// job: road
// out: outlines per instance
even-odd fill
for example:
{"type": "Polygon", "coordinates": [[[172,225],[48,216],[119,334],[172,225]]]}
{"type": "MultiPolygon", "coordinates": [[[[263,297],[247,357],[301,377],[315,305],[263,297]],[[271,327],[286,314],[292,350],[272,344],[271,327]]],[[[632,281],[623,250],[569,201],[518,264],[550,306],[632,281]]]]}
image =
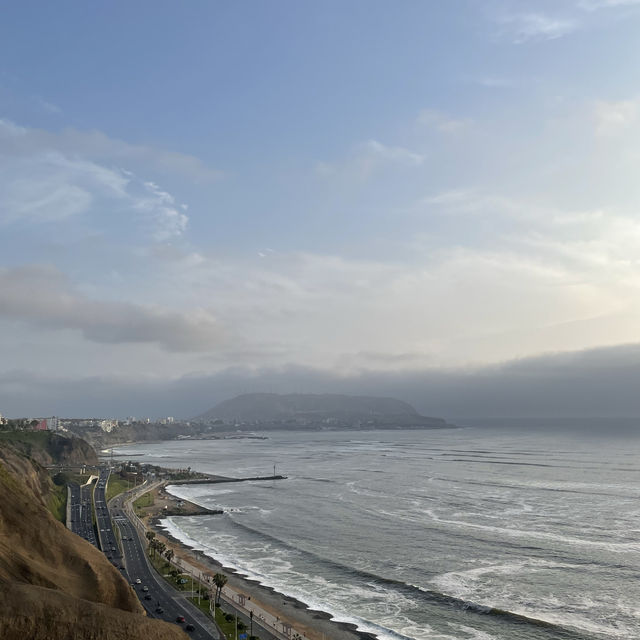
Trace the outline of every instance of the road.
{"type": "Polygon", "coordinates": [[[71,505],[70,509],[71,517],[71,530],[78,535],[97,547],[98,545],[92,519],[92,502],[91,497],[92,485],[79,486],[78,484],[70,483],[71,501],[71,505]]]}
{"type": "MultiPolygon", "coordinates": [[[[180,593],[163,580],[150,565],[146,555],[146,541],[142,542],[134,526],[123,509],[123,496],[118,496],[111,501],[110,509],[113,520],[118,527],[121,535],[123,556],[118,556],[117,562],[124,562],[129,579],[150,617],[176,623],[178,616],[184,616],[185,622],[180,624],[186,631],[187,624],[194,627],[189,633],[191,637],[200,640],[218,640],[219,636],[217,629],[204,613],[203,613],[180,593]]],[[[101,489],[102,493],[100,499],[98,493],[101,483],[100,479],[96,488],[96,506],[104,504],[104,483],[101,489]]],[[[109,519],[109,507],[101,510],[109,519]]],[[[117,561],[115,555],[111,561],[117,561]]],[[[105,473],[108,478],[108,469],[105,473]]]]}

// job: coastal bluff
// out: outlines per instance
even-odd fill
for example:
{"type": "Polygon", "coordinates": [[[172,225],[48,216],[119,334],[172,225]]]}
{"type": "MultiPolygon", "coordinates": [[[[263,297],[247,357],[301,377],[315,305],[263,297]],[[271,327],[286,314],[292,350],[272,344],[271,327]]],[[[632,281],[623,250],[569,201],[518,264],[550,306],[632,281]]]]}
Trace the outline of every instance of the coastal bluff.
{"type": "Polygon", "coordinates": [[[0,599],[4,605],[0,608],[0,637],[4,640],[130,640],[185,640],[187,635],[174,625],[148,618],[134,592],[120,573],[99,550],[74,534],[53,517],[48,507],[53,490],[53,483],[47,470],[37,461],[64,458],[79,461],[79,451],[86,450],[92,460],[96,455],[87,444],[51,442],[45,436],[26,434],[9,434],[5,439],[0,438],[0,599]]]}

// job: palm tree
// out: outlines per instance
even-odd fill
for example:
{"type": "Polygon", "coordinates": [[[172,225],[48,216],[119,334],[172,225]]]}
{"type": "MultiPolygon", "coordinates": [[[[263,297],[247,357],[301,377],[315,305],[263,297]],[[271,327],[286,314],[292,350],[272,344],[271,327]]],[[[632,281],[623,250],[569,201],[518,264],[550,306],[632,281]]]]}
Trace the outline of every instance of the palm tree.
{"type": "Polygon", "coordinates": [[[155,537],[156,536],[155,532],[151,531],[147,531],[145,534],[146,538],[150,541],[152,541],[155,537]]]}
{"type": "Polygon", "coordinates": [[[153,539],[150,543],[150,549],[151,547],[153,554],[154,559],[157,551],[161,553],[162,553],[162,549],[163,543],[156,539],[153,539]]]}
{"type": "Polygon", "coordinates": [[[217,605],[219,606],[220,597],[222,589],[227,582],[227,576],[220,573],[216,573],[213,577],[213,581],[216,586],[216,593],[215,600],[217,605]]]}
{"type": "Polygon", "coordinates": [[[174,553],[173,549],[170,549],[170,548],[166,550],[164,554],[169,564],[170,564],[174,555],[174,553]]]}

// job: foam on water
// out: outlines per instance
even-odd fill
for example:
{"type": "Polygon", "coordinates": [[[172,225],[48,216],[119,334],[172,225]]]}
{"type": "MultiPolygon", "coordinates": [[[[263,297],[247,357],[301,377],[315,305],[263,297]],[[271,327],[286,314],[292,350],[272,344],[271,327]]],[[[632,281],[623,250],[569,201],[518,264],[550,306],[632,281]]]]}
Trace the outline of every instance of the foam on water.
{"type": "MultiPolygon", "coordinates": [[[[320,600],[310,594],[321,587],[326,596],[343,586],[333,584],[319,576],[302,574],[295,572],[291,563],[279,557],[266,571],[262,563],[242,560],[232,553],[222,551],[218,548],[214,550],[207,544],[192,537],[171,518],[161,520],[160,525],[166,529],[168,533],[185,544],[204,553],[224,566],[231,568],[239,574],[271,588],[287,596],[298,599],[312,609],[325,611],[331,615],[335,621],[353,624],[361,631],[374,634],[382,640],[411,640],[412,637],[421,640],[431,640],[441,636],[434,636],[427,627],[417,636],[407,636],[384,626],[351,614],[328,598],[320,600]],[[312,584],[315,589],[296,588],[296,582],[312,584]]],[[[342,591],[337,603],[354,602],[365,597],[376,596],[382,603],[383,598],[377,589],[367,589],[357,586],[342,587],[342,591]]],[[[393,607],[389,600],[391,594],[386,593],[386,605],[393,607]]],[[[216,538],[216,542],[220,543],[223,538],[216,538]]],[[[265,547],[264,552],[274,551],[265,547]]],[[[224,537],[228,542],[232,535],[224,537]]]]}

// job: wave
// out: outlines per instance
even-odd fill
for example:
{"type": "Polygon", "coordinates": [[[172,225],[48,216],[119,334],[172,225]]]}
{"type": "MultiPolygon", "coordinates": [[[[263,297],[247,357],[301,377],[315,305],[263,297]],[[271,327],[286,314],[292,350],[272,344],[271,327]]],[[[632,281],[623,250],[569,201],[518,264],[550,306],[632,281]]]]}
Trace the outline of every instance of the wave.
{"type": "MultiPolygon", "coordinates": [[[[549,540],[575,546],[584,546],[596,548],[615,553],[623,553],[631,551],[635,552],[640,551],[640,542],[607,542],[603,541],[582,539],[544,531],[539,531],[515,529],[480,524],[478,523],[444,519],[439,517],[429,509],[423,509],[419,511],[430,517],[433,521],[458,527],[479,530],[515,538],[524,538],[545,540],[549,540]]],[[[504,539],[499,541],[501,545],[505,543],[504,539]]]]}
{"type": "MultiPolygon", "coordinates": [[[[636,490],[630,490],[626,489],[626,493],[589,490],[581,490],[562,487],[551,487],[538,484],[511,484],[498,482],[473,480],[466,478],[448,478],[435,475],[434,479],[440,482],[459,484],[463,483],[469,485],[484,487],[494,487],[507,489],[524,490],[536,492],[540,491],[566,493],[594,496],[616,497],[627,498],[637,498],[640,493],[636,490]]],[[[625,486],[620,488],[625,490],[625,486]]]]}
{"type": "MultiPolygon", "coordinates": [[[[448,594],[442,591],[411,584],[398,579],[383,576],[321,556],[311,551],[297,547],[272,535],[257,530],[244,524],[232,520],[233,526],[274,543],[279,547],[286,549],[309,559],[315,564],[320,564],[350,578],[365,582],[369,586],[387,588],[425,604],[456,609],[463,612],[493,617],[506,623],[529,626],[550,631],[549,638],[560,640],[590,640],[582,631],[578,632],[557,623],[500,608],[471,601],[448,594]]],[[[304,594],[300,599],[305,600],[304,594]]]]}

